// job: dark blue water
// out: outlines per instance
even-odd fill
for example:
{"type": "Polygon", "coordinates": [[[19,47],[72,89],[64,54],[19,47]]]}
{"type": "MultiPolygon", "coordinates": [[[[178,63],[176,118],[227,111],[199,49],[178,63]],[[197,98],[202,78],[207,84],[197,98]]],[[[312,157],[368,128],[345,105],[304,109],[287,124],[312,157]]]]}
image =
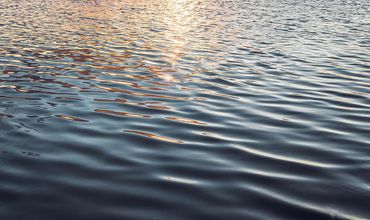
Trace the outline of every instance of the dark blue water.
{"type": "Polygon", "coordinates": [[[366,0],[343,1],[295,0],[124,0],[83,0],[0,0],[0,220],[90,220],[157,219],[163,220],[326,219],[370,219],[370,2],[366,0]]]}

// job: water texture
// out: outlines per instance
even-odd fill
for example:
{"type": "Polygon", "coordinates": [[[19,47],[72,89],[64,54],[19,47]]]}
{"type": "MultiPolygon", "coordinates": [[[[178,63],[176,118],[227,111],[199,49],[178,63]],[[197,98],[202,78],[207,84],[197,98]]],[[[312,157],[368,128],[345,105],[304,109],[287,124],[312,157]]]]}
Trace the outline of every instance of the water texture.
{"type": "Polygon", "coordinates": [[[370,2],[366,0],[343,1],[299,0],[124,0],[120,1],[108,0],[0,0],[0,220],[87,220],[160,219],[165,220],[324,219],[370,219],[370,2]]]}

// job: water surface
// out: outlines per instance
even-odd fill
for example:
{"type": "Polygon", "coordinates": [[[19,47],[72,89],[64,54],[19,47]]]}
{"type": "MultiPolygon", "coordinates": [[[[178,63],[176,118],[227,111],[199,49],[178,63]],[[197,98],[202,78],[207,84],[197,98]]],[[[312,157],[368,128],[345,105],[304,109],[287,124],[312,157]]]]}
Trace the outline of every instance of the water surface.
{"type": "Polygon", "coordinates": [[[223,219],[370,219],[370,2],[366,0],[349,1],[289,0],[254,1],[250,0],[83,0],[0,0],[0,218],[5,220],[158,219],[168,220],[223,219]]]}

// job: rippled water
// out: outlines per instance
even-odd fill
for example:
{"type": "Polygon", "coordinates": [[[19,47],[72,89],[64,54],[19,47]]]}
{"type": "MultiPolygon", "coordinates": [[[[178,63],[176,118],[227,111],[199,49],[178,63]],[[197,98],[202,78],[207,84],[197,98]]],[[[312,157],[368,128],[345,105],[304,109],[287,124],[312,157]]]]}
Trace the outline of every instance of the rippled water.
{"type": "Polygon", "coordinates": [[[0,0],[0,219],[8,220],[155,219],[176,220],[215,219],[370,219],[370,3],[366,0],[347,1],[291,0],[254,0],[60,0],[0,0]]]}

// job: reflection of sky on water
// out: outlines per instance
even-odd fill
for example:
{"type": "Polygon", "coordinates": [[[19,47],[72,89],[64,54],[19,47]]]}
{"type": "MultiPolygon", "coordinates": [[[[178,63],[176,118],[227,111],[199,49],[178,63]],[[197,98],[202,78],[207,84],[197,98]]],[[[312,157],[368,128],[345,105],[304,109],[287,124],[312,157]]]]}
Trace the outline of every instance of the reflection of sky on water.
{"type": "MultiPolygon", "coordinates": [[[[369,88],[368,41],[368,2],[364,0],[354,2],[318,1],[190,0],[98,0],[94,1],[82,0],[0,0],[0,143],[6,152],[21,152],[10,157],[0,153],[9,163],[6,172],[0,172],[1,181],[21,200],[5,201],[13,214],[20,203],[30,204],[29,200],[23,200],[23,184],[40,188],[29,192],[32,203],[44,207],[44,201],[37,201],[40,193],[44,196],[59,194],[57,200],[70,206],[69,211],[78,208],[77,213],[85,208],[94,218],[109,219],[112,210],[117,211],[119,219],[177,219],[163,217],[157,207],[157,203],[170,212],[175,208],[184,214],[184,219],[255,219],[301,217],[320,219],[335,214],[342,217],[366,216],[367,210],[363,202],[368,200],[366,184],[367,180],[364,158],[368,155],[369,88]],[[144,212],[123,213],[121,208],[132,204],[131,192],[139,193],[137,208],[151,210],[150,216],[144,212]],[[66,181],[75,191],[66,191],[55,189],[55,184],[66,185],[66,181]],[[93,188],[94,194],[86,200],[82,192],[89,192],[93,188]],[[32,181],[23,181],[25,172],[32,181]],[[40,167],[25,166],[25,162],[34,165],[38,163],[40,167]],[[353,206],[340,201],[355,201],[353,206]],[[20,176],[18,170],[26,169],[20,176]],[[94,187],[86,189],[86,183],[94,187]],[[96,196],[99,191],[104,198],[96,196]]],[[[55,219],[40,217],[33,210],[20,213],[39,219],[55,219]]],[[[64,207],[57,210],[66,213],[64,207]]]]}

